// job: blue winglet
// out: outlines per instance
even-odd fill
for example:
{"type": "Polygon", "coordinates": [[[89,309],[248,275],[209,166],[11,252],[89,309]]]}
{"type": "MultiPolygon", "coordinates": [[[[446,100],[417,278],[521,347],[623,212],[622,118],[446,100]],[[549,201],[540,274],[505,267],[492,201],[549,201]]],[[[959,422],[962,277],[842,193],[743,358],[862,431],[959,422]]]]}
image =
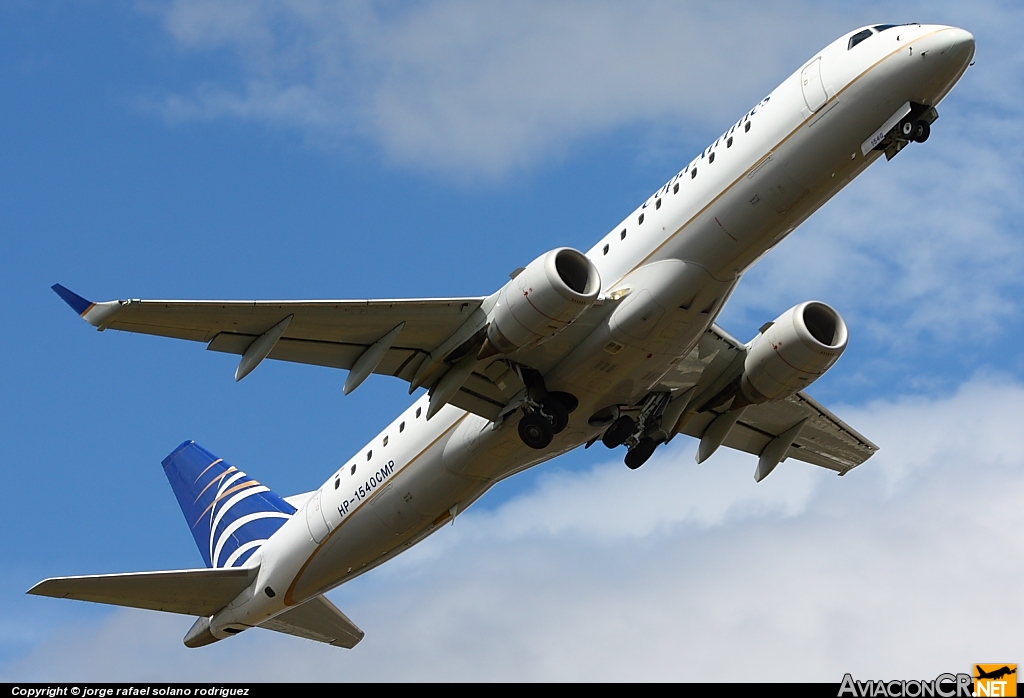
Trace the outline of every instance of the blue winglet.
{"type": "Polygon", "coordinates": [[[55,284],[50,288],[56,293],[77,313],[81,316],[94,304],[59,284],[55,284]]]}

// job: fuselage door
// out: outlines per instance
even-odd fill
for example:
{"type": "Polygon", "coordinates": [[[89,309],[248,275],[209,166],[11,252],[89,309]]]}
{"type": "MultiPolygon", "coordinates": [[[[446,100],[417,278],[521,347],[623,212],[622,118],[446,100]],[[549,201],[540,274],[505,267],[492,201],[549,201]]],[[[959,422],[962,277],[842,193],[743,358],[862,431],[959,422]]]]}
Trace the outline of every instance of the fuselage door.
{"type": "Polygon", "coordinates": [[[817,111],[824,105],[827,100],[827,94],[822,81],[821,74],[821,57],[817,58],[804,68],[801,73],[801,86],[804,99],[808,108],[812,113],[817,111]]]}
{"type": "Polygon", "coordinates": [[[322,490],[320,490],[306,503],[306,519],[309,532],[316,543],[320,543],[324,538],[328,531],[328,526],[322,511],[322,490]]]}

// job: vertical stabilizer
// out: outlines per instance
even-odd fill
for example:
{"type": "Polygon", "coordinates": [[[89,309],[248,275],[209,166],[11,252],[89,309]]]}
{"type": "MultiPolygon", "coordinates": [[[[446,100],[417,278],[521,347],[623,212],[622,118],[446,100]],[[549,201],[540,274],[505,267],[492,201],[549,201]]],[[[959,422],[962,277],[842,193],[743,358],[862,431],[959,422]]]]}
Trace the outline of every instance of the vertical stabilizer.
{"type": "Polygon", "coordinates": [[[164,470],[207,567],[241,567],[253,554],[297,510],[276,493],[194,442],[186,441],[163,460],[164,470]]]}

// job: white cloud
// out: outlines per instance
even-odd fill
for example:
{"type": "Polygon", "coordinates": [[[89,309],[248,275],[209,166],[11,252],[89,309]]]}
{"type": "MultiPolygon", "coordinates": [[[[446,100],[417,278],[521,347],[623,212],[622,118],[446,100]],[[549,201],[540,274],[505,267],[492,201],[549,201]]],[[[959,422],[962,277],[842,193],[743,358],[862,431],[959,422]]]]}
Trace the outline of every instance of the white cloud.
{"type": "Polygon", "coordinates": [[[811,51],[849,26],[828,13],[752,3],[710,9],[668,2],[629,4],[606,2],[439,2],[400,7],[371,3],[259,2],[178,0],[158,7],[167,30],[185,51],[224,52],[238,60],[237,82],[202,83],[191,94],[169,96],[161,107],[171,119],[233,116],[304,129],[314,139],[331,141],[364,136],[378,142],[392,160],[429,169],[496,175],[558,156],[579,139],[640,122],[672,125],[674,130],[725,126],[777,84],[811,51]]]}
{"type": "Polygon", "coordinates": [[[368,632],[363,644],[349,652],[256,630],[199,651],[180,646],[188,619],[121,610],[99,625],[66,629],[2,672],[5,680],[453,679],[838,680],[848,670],[860,678],[928,678],[942,671],[966,671],[974,661],[1015,661],[1024,651],[1019,629],[1024,616],[1019,580],[1023,572],[1024,480],[1015,416],[1024,413],[1024,385],[975,382],[942,399],[909,398],[840,411],[883,448],[876,457],[844,478],[789,460],[761,484],[752,483],[753,458],[722,452],[700,467],[692,461],[692,443],[666,449],[636,473],[615,462],[575,474],[554,469],[534,489],[491,512],[470,510],[444,531],[386,566],[332,593],[332,598],[368,632]]]}

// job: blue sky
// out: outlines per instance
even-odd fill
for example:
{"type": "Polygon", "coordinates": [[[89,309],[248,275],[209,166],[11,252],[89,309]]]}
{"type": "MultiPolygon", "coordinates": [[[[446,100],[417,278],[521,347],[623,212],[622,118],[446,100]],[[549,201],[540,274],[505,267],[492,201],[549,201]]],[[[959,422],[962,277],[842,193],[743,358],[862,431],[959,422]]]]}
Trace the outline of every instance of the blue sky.
{"type": "Polygon", "coordinates": [[[685,4],[204,2],[36,3],[0,3],[0,285],[8,302],[0,411],[5,445],[0,630],[0,677],[11,680],[245,678],[240,661],[262,678],[699,678],[723,659],[744,663],[742,676],[839,681],[843,672],[912,678],[965,669],[973,661],[1019,661],[1024,603],[1012,579],[1024,570],[1020,420],[1024,399],[1022,288],[1024,19],[1014,4],[894,4],[732,4],[707,10],[685,4]],[[962,25],[978,37],[977,63],[942,106],[930,140],[870,169],[768,256],[747,276],[719,322],[742,340],[796,302],[815,297],[837,306],[851,326],[850,350],[810,392],[884,448],[862,468],[843,480],[792,461],[755,487],[751,457],[724,453],[698,469],[691,444],[676,442],[635,474],[604,450],[574,453],[505,482],[429,542],[331,595],[368,635],[350,654],[269,633],[250,633],[201,651],[184,650],[185,618],[28,597],[22,592],[46,576],[190,567],[202,564],[158,464],[182,439],[193,438],[286,495],[312,488],[410,400],[403,385],[375,376],[350,397],[341,394],[345,373],[269,362],[236,385],[233,360],[193,344],[91,330],[48,289],[57,281],[91,298],[343,298],[483,295],[503,284],[509,272],[556,245],[587,248],[719,133],[823,45],[856,26],[883,21],[927,21],[962,25]],[[1005,609],[998,624],[978,613],[986,603],[1005,609]],[[975,559],[979,547],[1006,551],[975,559]]]}

